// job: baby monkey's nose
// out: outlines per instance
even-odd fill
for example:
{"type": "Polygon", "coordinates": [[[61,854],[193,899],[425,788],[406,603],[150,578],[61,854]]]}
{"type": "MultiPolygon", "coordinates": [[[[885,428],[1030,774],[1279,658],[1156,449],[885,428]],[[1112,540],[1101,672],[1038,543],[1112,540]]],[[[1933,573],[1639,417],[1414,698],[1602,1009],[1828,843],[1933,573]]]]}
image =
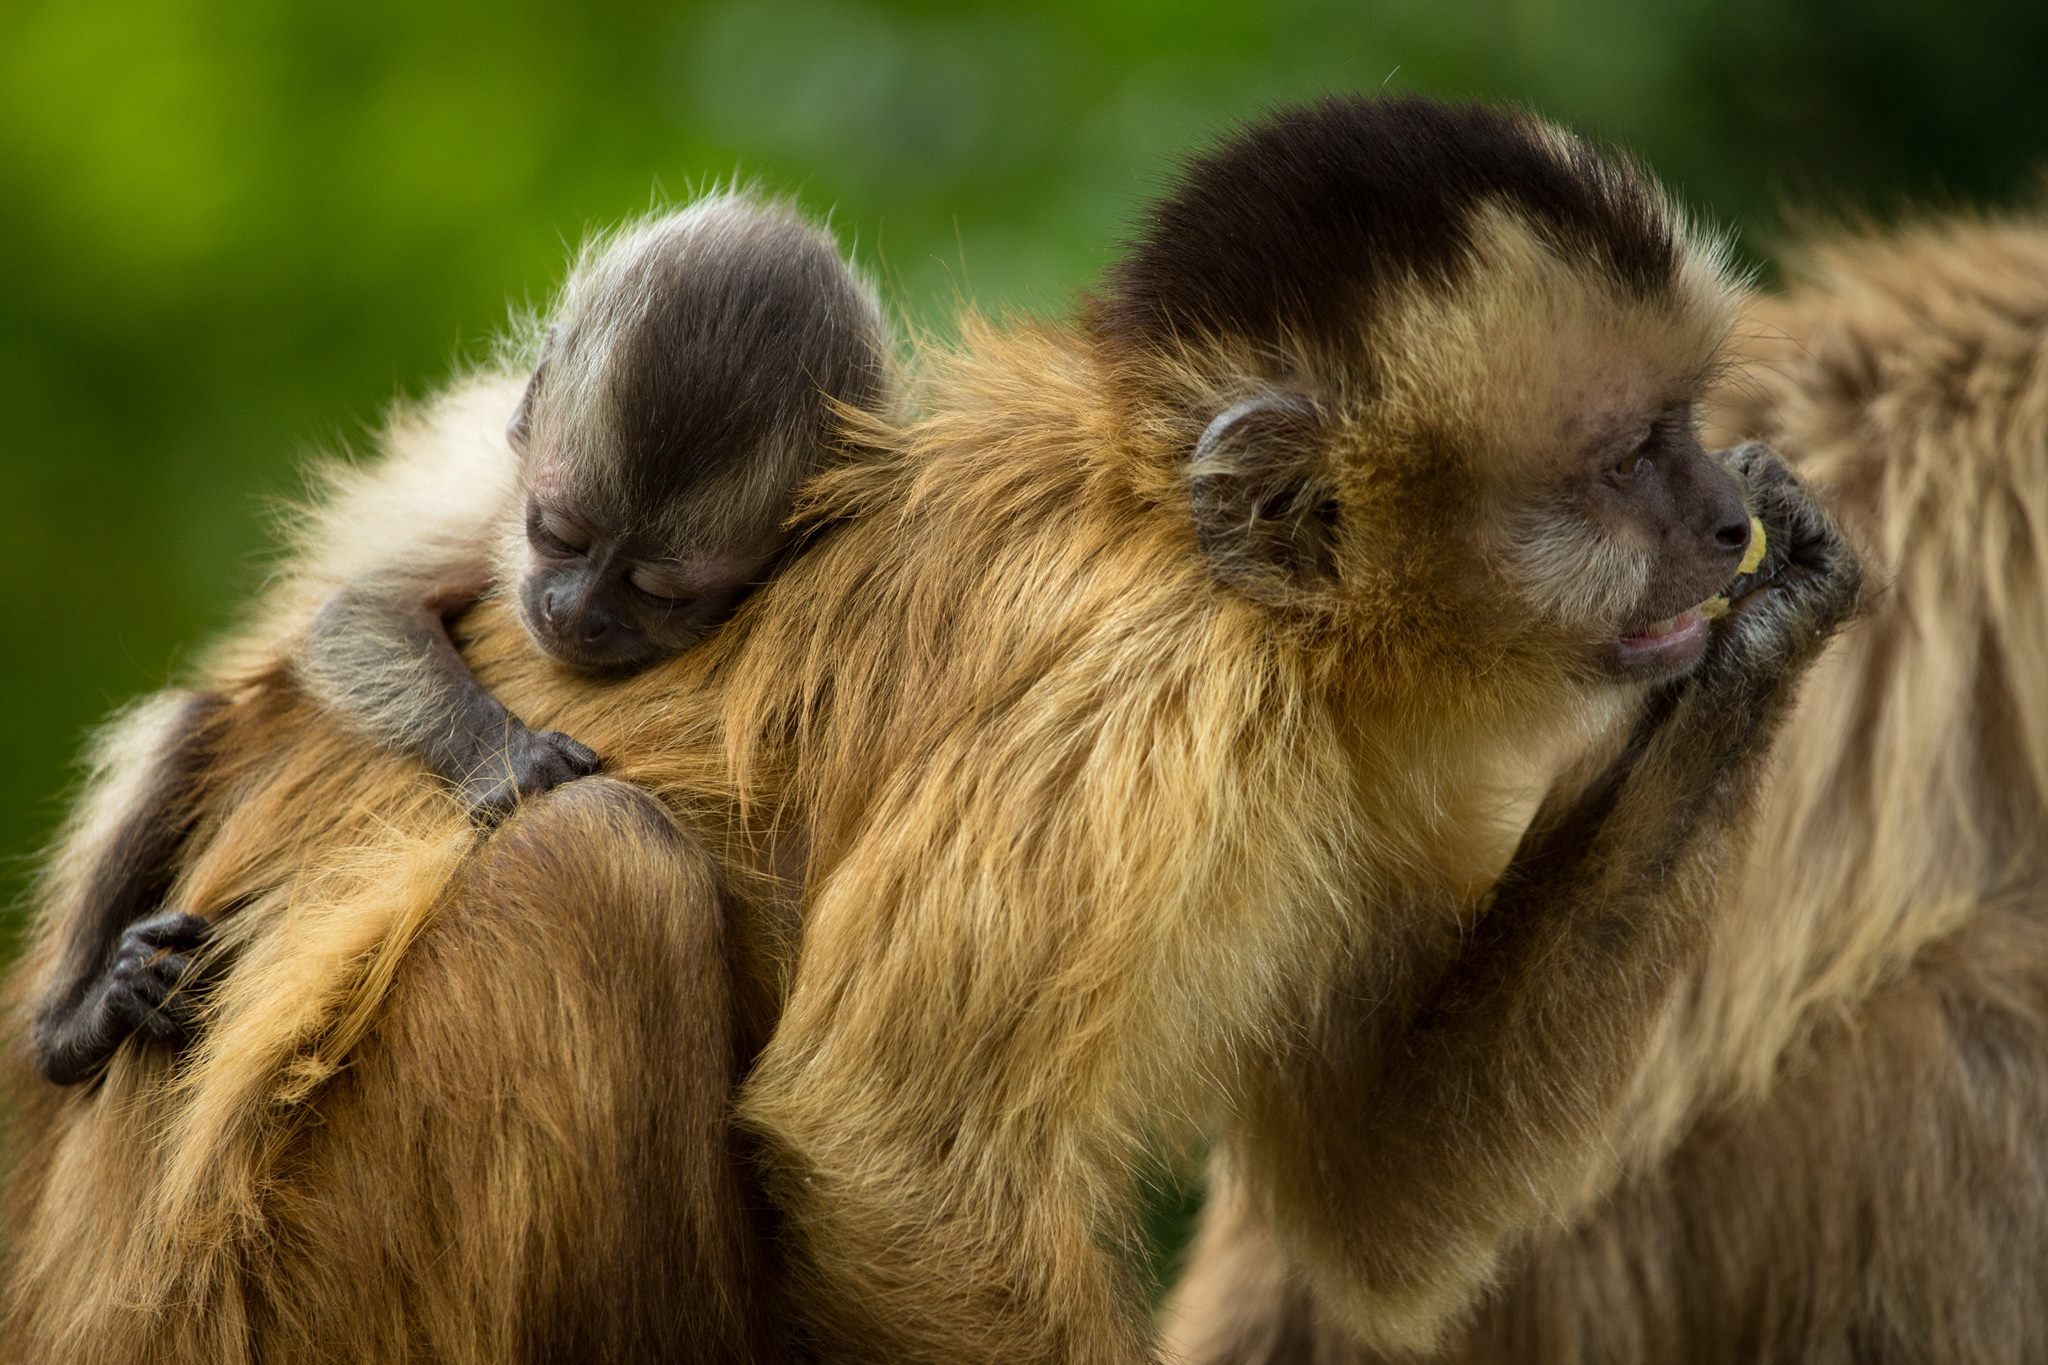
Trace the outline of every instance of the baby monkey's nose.
{"type": "Polygon", "coordinates": [[[565,611],[557,590],[549,589],[542,594],[540,604],[541,616],[548,627],[586,644],[598,643],[610,634],[611,623],[602,612],[588,609],[565,611]]]}

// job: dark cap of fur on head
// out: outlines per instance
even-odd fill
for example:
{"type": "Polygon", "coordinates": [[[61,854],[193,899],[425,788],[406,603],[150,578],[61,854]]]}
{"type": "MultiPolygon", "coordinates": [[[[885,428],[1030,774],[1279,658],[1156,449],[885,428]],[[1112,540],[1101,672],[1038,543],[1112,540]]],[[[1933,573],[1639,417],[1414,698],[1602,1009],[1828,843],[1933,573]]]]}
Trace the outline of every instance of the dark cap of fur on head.
{"type": "Polygon", "coordinates": [[[1631,162],[1515,111],[1417,98],[1370,98],[1351,96],[1290,108],[1253,123],[1189,162],[1172,191],[1148,211],[1131,252],[1111,270],[1090,317],[1099,337],[1152,350],[1219,334],[1266,342],[1291,333],[1314,343],[1340,345],[1359,334],[1375,302],[1412,280],[1437,288],[1456,283],[1469,260],[1469,232],[1475,210],[1490,202],[1515,213],[1558,253],[1592,266],[1633,297],[1656,298],[1672,288],[1679,259],[1679,229],[1655,184],[1631,162]]]}
{"type": "Polygon", "coordinates": [[[884,390],[887,341],[880,306],[827,234],[782,205],[728,194],[635,226],[586,250],[563,293],[541,403],[554,407],[566,459],[586,480],[585,487],[616,502],[621,514],[661,521],[663,512],[700,516],[706,508],[767,505],[791,484],[832,428],[830,402],[871,408],[884,390]],[[756,486],[759,497],[701,497],[708,489],[756,486]]]}

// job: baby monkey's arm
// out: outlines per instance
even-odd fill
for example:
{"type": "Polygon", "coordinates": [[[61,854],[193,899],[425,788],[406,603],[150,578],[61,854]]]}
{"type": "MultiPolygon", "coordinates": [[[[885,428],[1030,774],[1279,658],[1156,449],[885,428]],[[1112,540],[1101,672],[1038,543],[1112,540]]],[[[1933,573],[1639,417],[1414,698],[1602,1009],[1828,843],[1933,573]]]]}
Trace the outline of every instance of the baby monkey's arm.
{"type": "Polygon", "coordinates": [[[489,821],[499,818],[521,798],[598,771],[599,756],[564,733],[529,729],[478,681],[448,635],[447,622],[477,600],[492,584],[481,554],[470,563],[450,562],[372,574],[337,591],[315,616],[300,669],[309,688],[348,723],[378,742],[414,757],[457,789],[474,814],[489,821]]]}
{"type": "Polygon", "coordinates": [[[458,387],[424,410],[402,413],[385,437],[382,458],[370,465],[330,471],[331,484],[301,535],[300,559],[310,601],[323,601],[293,659],[306,690],[352,729],[380,745],[416,758],[458,790],[474,811],[488,818],[501,814],[522,796],[597,770],[597,755],[564,735],[532,732],[479,683],[448,636],[448,621],[496,586],[493,551],[524,512],[516,452],[495,433],[519,396],[508,376],[492,376],[458,387]]]}

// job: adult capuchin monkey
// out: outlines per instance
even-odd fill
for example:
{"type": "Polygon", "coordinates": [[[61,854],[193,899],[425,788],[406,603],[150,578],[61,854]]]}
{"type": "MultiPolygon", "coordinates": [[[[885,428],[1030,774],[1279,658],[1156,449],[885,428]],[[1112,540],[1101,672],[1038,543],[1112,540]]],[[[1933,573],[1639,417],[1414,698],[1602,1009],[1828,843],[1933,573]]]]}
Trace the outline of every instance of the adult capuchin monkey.
{"type": "MultiPolygon", "coordinates": [[[[371,474],[345,473],[339,504],[349,526],[327,546],[318,570],[338,583],[291,654],[307,690],[363,738],[419,760],[484,821],[499,819],[517,800],[598,770],[598,754],[566,734],[529,728],[475,678],[449,635],[448,622],[489,593],[507,594],[537,649],[568,669],[626,673],[686,649],[724,620],[784,551],[795,485],[823,464],[840,409],[873,410],[888,399],[888,341],[879,302],[826,236],[785,205],[724,193],[591,241],[580,254],[546,323],[538,361],[502,440],[481,438],[432,447],[371,474]]],[[[125,795],[84,862],[63,971],[36,1016],[36,1059],[43,1076],[62,1085],[91,1079],[131,1031],[172,1047],[188,1042],[194,1016],[188,973],[212,930],[208,918],[162,905],[222,704],[217,693],[155,699],[102,785],[125,795]]]]}
{"type": "MultiPolygon", "coordinates": [[[[678,1181],[665,1178],[675,1059],[656,855],[626,815],[647,805],[704,833],[748,900],[734,971],[769,986],[781,1013],[739,1107],[763,1147],[798,1350],[835,1361],[1141,1361],[1153,1356],[1140,1297],[1116,1253],[1132,1234],[1136,1157],[1224,1121],[1232,1143],[1265,1153],[1308,1271],[1375,1340],[1423,1342],[1468,1306],[1514,1241],[1555,1214],[1705,935],[1707,901],[1795,678],[1857,599],[1857,564],[1821,511],[1763,448],[1709,455],[1693,428],[1736,308],[1721,262],[1635,167],[1524,115],[1413,100],[1342,99],[1280,113],[1195,160],[1077,326],[968,327],[958,353],[930,355],[925,418],[807,486],[804,515],[831,527],[699,651],[607,684],[546,669],[500,603],[483,603],[465,657],[515,712],[579,735],[638,787],[580,782],[521,806],[477,861],[383,764],[348,764],[333,718],[251,645],[222,743],[235,775],[180,858],[178,894],[202,906],[236,898],[239,956],[210,999],[210,1034],[175,1079],[119,1059],[93,1102],[31,1111],[31,1149],[15,1180],[9,1349],[25,1359],[560,1359],[564,1341],[645,1358],[683,1331],[660,1311],[678,1181]],[[1380,1028],[1338,1057],[1317,1050],[1333,1000],[1370,1003],[1380,1028]],[[806,853],[798,940],[760,880],[793,846],[806,853]],[[1342,1104],[1374,1160],[1335,1166],[1314,1137],[1326,1104],[1342,1104]],[[1571,767],[1511,865],[1527,790],[1571,767]],[[1740,576],[1756,515],[1770,540],[1762,577],[1740,576]]],[[[440,441],[465,430],[459,401],[436,418],[440,441]]]]}
{"type": "MultiPolygon", "coordinates": [[[[823,853],[785,1013],[743,1093],[742,1116],[768,1143],[770,1184],[793,1235],[797,1301],[836,1360],[1139,1361],[1152,1354],[1139,1298],[1120,1266],[1141,1146],[1220,1119],[1232,1144],[1256,1153],[1304,1271],[1356,1331],[1390,1345],[1428,1341],[1488,1284],[1502,1251],[1553,1215],[1705,936],[1711,893],[1795,679],[1858,599],[1858,566],[1828,519],[1763,447],[1707,454],[1693,415],[1718,372],[1736,303],[1721,262],[1636,167],[1531,117],[1410,100],[1333,100],[1266,119],[1191,162],[1077,329],[978,338],[905,452],[925,553],[889,564],[881,585],[948,686],[863,677],[856,737],[822,722],[810,751],[857,743],[880,780],[854,800],[821,763],[803,792],[823,853]],[[1000,612],[962,640],[911,605],[938,597],[928,575],[994,531],[978,504],[1007,515],[1006,545],[944,597],[1000,612]],[[1606,732],[1618,741],[1547,803],[1510,865],[1509,793],[1606,732]],[[1755,512],[1771,542],[1761,579],[1738,578],[1755,512]],[[1333,1035],[1331,1001],[1354,1002],[1378,1027],[1333,1035]],[[1725,591],[1734,608],[1711,625],[1701,608],[1725,591]],[[1342,1149],[1324,1145],[1338,1113],[1350,1126],[1342,1149]]],[[[889,654],[890,612],[855,630],[847,601],[833,614],[849,658],[889,654]]]]}
{"type": "MultiPolygon", "coordinates": [[[[1751,846],[1718,879],[1715,936],[1670,999],[1617,1104],[1588,1136],[1573,1193],[1498,1264],[1494,1289],[1430,1351],[1382,1353],[1338,1305],[1358,1289],[1303,1275],[1298,1210],[1264,1194],[1275,1173],[1253,1149],[1226,1148],[1191,1264],[1168,1312],[1174,1345],[1196,1365],[1415,1365],[1710,1365],[2048,1362],[2048,756],[2048,222],[2036,211],[2003,222],[1961,217],[1814,244],[1787,263],[1796,287],[1753,308],[1744,346],[1757,363],[1714,414],[1724,432],[1779,441],[1805,473],[1839,493],[1845,523],[1880,558],[1885,589],[1815,670],[1752,804],[1751,846]]],[[[1374,1164],[1373,1076],[1337,1064],[1302,1106],[1333,1169],[1374,1164]]],[[[1318,1041],[1340,1060],[1378,1027],[1360,1000],[1331,998],[1318,1041]]]]}

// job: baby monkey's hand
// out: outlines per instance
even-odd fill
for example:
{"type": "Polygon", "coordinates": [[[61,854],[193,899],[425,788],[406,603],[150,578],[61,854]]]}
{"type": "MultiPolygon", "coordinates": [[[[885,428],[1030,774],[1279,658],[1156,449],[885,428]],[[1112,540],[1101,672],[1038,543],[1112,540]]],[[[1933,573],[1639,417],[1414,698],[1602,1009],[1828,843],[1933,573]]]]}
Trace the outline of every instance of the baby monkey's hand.
{"type": "Polygon", "coordinates": [[[512,719],[502,748],[492,750],[459,788],[472,816],[489,825],[501,820],[519,800],[599,771],[602,761],[594,751],[562,732],[534,730],[512,719]]]}

